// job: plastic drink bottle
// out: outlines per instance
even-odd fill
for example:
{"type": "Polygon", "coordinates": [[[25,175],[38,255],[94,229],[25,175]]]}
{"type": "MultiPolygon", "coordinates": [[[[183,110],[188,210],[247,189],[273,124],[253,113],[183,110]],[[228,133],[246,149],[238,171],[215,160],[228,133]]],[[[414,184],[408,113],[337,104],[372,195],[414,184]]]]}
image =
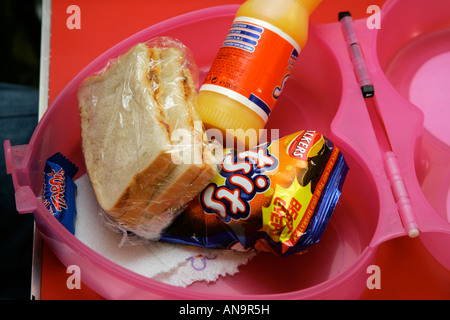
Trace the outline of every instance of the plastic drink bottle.
{"type": "Polygon", "coordinates": [[[248,0],[240,6],[230,29],[200,89],[198,97],[198,111],[207,130],[212,128],[220,130],[223,137],[230,135],[249,149],[259,142],[248,138],[254,132],[259,137],[260,129],[264,128],[269,116],[275,105],[296,61],[301,50],[307,42],[309,15],[323,0],[248,0]]]}

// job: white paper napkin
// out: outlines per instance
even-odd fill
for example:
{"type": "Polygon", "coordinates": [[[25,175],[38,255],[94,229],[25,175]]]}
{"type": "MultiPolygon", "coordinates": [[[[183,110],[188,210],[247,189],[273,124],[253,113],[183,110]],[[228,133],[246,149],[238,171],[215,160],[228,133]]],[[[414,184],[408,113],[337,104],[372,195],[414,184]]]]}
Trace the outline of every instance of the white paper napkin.
{"type": "Polygon", "coordinates": [[[75,224],[75,236],[85,244],[106,258],[134,272],[172,285],[185,287],[196,281],[204,281],[209,282],[217,280],[221,276],[231,275],[238,272],[238,267],[248,262],[257,253],[251,252],[242,253],[233,251],[201,248],[191,246],[149,241],[138,243],[131,241],[121,232],[112,228],[108,224],[97,201],[88,176],[85,174],[75,181],[77,188],[76,204],[77,208],[77,216],[75,224]]]}

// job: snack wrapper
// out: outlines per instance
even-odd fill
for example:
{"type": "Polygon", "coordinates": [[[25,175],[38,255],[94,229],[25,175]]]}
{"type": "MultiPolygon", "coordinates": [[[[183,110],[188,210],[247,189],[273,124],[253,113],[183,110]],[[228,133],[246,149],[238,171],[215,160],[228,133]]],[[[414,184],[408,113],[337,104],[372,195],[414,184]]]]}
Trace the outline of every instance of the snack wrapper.
{"type": "Polygon", "coordinates": [[[160,239],[162,241],[212,248],[232,249],[240,251],[259,250],[284,255],[302,253],[319,240],[325,229],[337,204],[348,169],[345,159],[338,148],[333,143],[318,132],[304,130],[246,151],[227,150],[219,173],[188,206],[186,210],[165,230],[160,239]]]}
{"type": "Polygon", "coordinates": [[[42,201],[44,205],[52,214],[56,219],[62,223],[65,228],[69,230],[73,234],[75,234],[74,222],[77,213],[75,200],[77,187],[73,180],[74,177],[78,171],[77,167],[60,153],[56,153],[47,160],[44,169],[44,173],[42,197],[42,201]]]}

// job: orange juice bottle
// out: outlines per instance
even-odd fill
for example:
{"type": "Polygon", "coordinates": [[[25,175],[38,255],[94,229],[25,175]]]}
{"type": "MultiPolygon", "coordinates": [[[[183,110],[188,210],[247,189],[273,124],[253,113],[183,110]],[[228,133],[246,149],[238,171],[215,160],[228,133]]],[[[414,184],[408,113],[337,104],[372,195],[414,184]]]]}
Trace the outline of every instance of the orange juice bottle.
{"type": "Polygon", "coordinates": [[[219,129],[224,136],[231,134],[248,148],[254,146],[258,141],[249,142],[245,137],[235,135],[238,129],[246,133],[250,129],[259,133],[264,128],[270,114],[273,109],[298,56],[307,41],[309,15],[323,0],[248,0],[240,6],[230,29],[200,89],[198,97],[198,111],[206,129],[212,128],[219,129]]]}

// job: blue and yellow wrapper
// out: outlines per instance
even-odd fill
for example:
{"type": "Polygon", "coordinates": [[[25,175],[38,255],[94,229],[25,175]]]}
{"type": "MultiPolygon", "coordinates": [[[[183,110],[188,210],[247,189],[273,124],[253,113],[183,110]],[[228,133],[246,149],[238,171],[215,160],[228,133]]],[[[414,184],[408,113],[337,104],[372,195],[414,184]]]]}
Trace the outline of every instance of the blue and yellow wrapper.
{"type": "Polygon", "coordinates": [[[342,188],[349,168],[341,152],[333,143],[318,132],[303,130],[247,151],[240,152],[228,149],[221,165],[221,170],[210,184],[191,202],[187,208],[165,231],[160,240],[168,242],[194,245],[203,247],[229,249],[240,251],[259,250],[284,255],[303,253],[320,239],[330,219],[341,194],[342,188]]]}

